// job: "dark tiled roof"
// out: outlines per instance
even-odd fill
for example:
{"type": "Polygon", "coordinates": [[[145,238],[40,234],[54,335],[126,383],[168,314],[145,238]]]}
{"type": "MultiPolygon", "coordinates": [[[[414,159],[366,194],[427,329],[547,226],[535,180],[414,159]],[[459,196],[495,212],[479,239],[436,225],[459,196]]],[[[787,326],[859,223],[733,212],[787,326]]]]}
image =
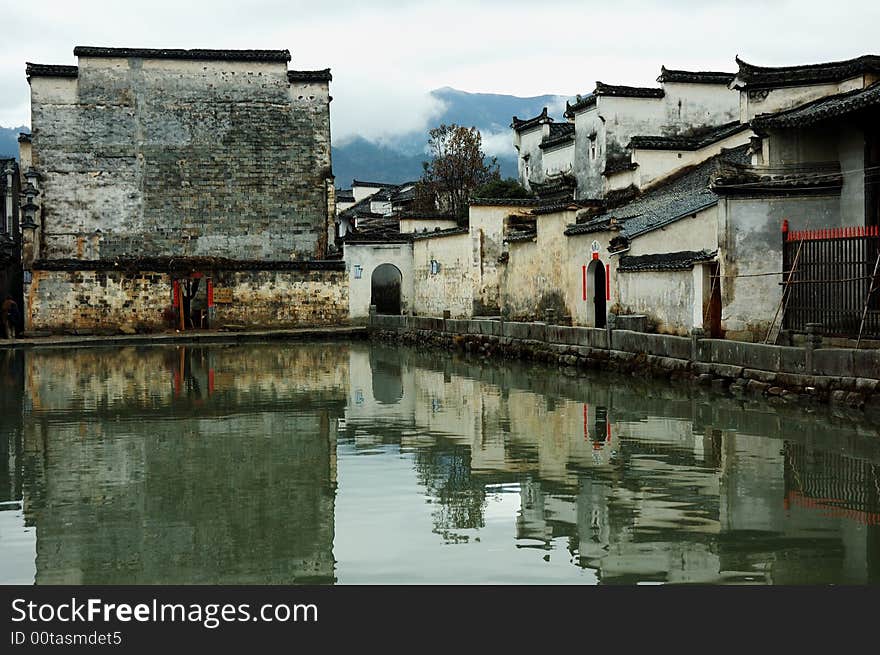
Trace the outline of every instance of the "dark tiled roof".
{"type": "Polygon", "coordinates": [[[531,198],[471,198],[468,205],[475,206],[506,206],[529,207],[535,207],[542,204],[541,199],[531,198]]]}
{"type": "Polygon", "coordinates": [[[772,128],[801,127],[812,125],[823,121],[840,117],[868,108],[880,106],[880,82],[876,82],[865,88],[822,98],[791,109],[771,114],[763,114],[756,116],[750,124],[757,130],[772,128]]]}
{"type": "Polygon", "coordinates": [[[64,77],[75,78],[78,74],[78,67],[69,65],[48,65],[26,62],[26,74],[28,78],[35,76],[54,77],[64,77]]]}
{"type": "Polygon", "coordinates": [[[350,189],[336,189],[336,200],[344,202],[348,201],[353,202],[354,198],[353,191],[350,189]]]}
{"type": "Polygon", "coordinates": [[[689,151],[698,150],[748,129],[750,124],[735,121],[721,126],[701,131],[697,134],[685,136],[633,136],[627,147],[631,148],[658,150],[678,150],[689,151]]]}
{"type": "Polygon", "coordinates": [[[695,263],[711,261],[715,258],[717,251],[701,250],[703,251],[684,251],[669,253],[652,254],[637,256],[621,256],[617,271],[678,271],[692,269],[695,263]]]}
{"type": "Polygon", "coordinates": [[[843,176],[838,161],[800,166],[769,167],[765,166],[751,166],[746,163],[725,163],[713,178],[712,189],[717,195],[774,196],[792,194],[799,195],[822,194],[834,194],[839,192],[843,184],[843,176]]]}
{"type": "Polygon", "coordinates": [[[562,144],[566,144],[572,142],[575,136],[575,125],[572,123],[550,123],[550,135],[542,141],[539,147],[542,149],[548,149],[562,144]]]}
{"type": "Polygon", "coordinates": [[[357,228],[351,230],[341,239],[346,243],[405,243],[411,241],[413,235],[400,233],[398,216],[383,216],[372,215],[359,217],[357,228]]]}
{"type": "Polygon", "coordinates": [[[552,122],[554,120],[548,116],[548,108],[544,107],[540,115],[530,119],[522,120],[515,116],[513,116],[510,127],[519,132],[539,125],[546,122],[552,122]]]}
{"type": "Polygon", "coordinates": [[[391,198],[393,202],[401,203],[411,201],[415,199],[415,189],[414,185],[409,187],[401,187],[394,192],[391,198]]]}
{"type": "Polygon", "coordinates": [[[638,164],[631,161],[629,157],[621,157],[619,158],[610,159],[606,162],[606,166],[602,174],[606,176],[620,172],[634,170],[638,168],[638,164]]]}
{"type": "Polygon", "coordinates": [[[664,226],[717,204],[717,198],[710,188],[710,181],[722,161],[729,160],[744,163],[748,161],[748,146],[741,146],[711,158],[700,164],[680,172],[646,190],[630,202],[609,210],[584,223],[569,226],[564,233],[570,236],[604,230],[617,226],[621,236],[631,239],[664,226]]]}
{"type": "Polygon", "coordinates": [[[400,220],[435,220],[439,219],[444,220],[456,220],[454,215],[447,212],[435,211],[411,211],[409,212],[404,212],[400,214],[400,220]]]}
{"type": "Polygon", "coordinates": [[[397,186],[393,187],[386,187],[380,189],[368,198],[372,201],[391,201],[393,195],[397,190],[397,186]]]}
{"type": "Polygon", "coordinates": [[[163,59],[188,60],[219,60],[242,61],[288,62],[292,59],[289,50],[260,50],[172,49],[125,48],[118,48],[83,46],[76,46],[73,54],[78,57],[163,59]]]}
{"type": "Polygon", "coordinates": [[[453,236],[469,234],[469,228],[465,227],[454,227],[456,228],[440,229],[436,229],[431,231],[412,233],[411,238],[415,240],[453,236]]]}
{"type": "Polygon", "coordinates": [[[304,71],[292,70],[288,70],[287,75],[289,82],[332,81],[332,76],[329,68],[320,70],[304,71]]]}
{"type": "Polygon", "coordinates": [[[504,239],[504,241],[509,243],[526,242],[535,240],[537,235],[537,231],[520,231],[509,233],[504,239]]]}
{"type": "Polygon", "coordinates": [[[597,81],[594,94],[600,96],[630,97],[643,98],[661,98],[666,94],[662,88],[642,87],[635,87],[619,85],[610,85],[597,81]]]}
{"type": "Polygon", "coordinates": [[[591,93],[584,96],[577,95],[573,104],[566,101],[566,109],[563,115],[567,118],[573,118],[576,112],[586,111],[588,109],[595,106],[597,96],[591,93]]]}
{"type": "Polygon", "coordinates": [[[746,63],[737,56],[736,61],[740,68],[733,83],[739,88],[771,88],[837,82],[868,73],[880,74],[880,55],[864,55],[854,59],[809,65],[777,67],[761,67],[746,63]]]}
{"type": "Polygon", "coordinates": [[[577,181],[575,175],[569,171],[550,174],[547,174],[543,181],[531,181],[530,184],[533,190],[541,200],[542,206],[551,203],[567,202],[573,200],[577,185],[577,181]]]}
{"type": "Polygon", "coordinates": [[[734,73],[711,71],[690,71],[666,69],[665,66],[661,66],[661,73],[656,82],[692,83],[701,84],[730,84],[735,77],[734,73]]]}
{"type": "Polygon", "coordinates": [[[339,215],[340,218],[348,218],[353,220],[359,216],[366,215],[373,215],[370,210],[372,195],[359,201],[353,205],[342,211],[339,215]]]}
{"type": "Polygon", "coordinates": [[[581,200],[573,200],[551,201],[531,211],[531,215],[541,215],[555,213],[562,211],[574,211],[584,208],[595,208],[603,206],[604,201],[600,199],[585,199],[581,200]]]}
{"type": "Polygon", "coordinates": [[[29,133],[20,133],[18,137],[18,141],[21,143],[22,142],[30,143],[32,139],[32,135],[29,133]]]}

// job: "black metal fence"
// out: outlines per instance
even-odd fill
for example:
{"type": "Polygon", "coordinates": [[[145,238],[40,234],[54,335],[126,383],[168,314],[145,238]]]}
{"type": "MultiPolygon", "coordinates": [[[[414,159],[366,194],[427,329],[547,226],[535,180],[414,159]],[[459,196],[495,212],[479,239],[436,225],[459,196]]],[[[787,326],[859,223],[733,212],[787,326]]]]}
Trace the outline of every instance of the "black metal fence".
{"type": "MultiPolygon", "coordinates": [[[[877,226],[798,231],[783,230],[783,261],[784,305],[783,328],[793,331],[805,331],[807,323],[821,324],[823,333],[830,336],[858,337],[864,317],[861,337],[880,338],[880,289],[874,291],[868,298],[876,268],[880,242],[880,233],[877,226]]],[[[879,280],[874,287],[880,287],[879,280]]]]}

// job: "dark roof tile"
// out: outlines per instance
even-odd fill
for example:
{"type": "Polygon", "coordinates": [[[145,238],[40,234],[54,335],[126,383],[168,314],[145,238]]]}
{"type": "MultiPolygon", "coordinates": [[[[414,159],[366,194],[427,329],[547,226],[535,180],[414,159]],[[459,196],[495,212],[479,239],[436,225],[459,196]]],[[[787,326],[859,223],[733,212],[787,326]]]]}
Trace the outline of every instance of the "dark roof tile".
{"type": "Polygon", "coordinates": [[[702,251],[682,251],[670,253],[661,253],[636,256],[621,256],[617,271],[631,272],[644,271],[679,271],[692,269],[694,264],[714,260],[718,251],[700,250],[702,251]]]}
{"type": "Polygon", "coordinates": [[[737,56],[736,60],[739,70],[733,83],[738,88],[752,89],[763,88],[775,88],[837,82],[868,73],[875,74],[880,73],[880,56],[870,54],[847,60],[807,65],[776,67],[761,67],[749,64],[737,56]]]}
{"type": "Polygon", "coordinates": [[[65,77],[74,78],[78,76],[78,67],[69,65],[49,65],[26,62],[26,75],[28,78],[36,76],[51,77],[65,77]]]}
{"type": "Polygon", "coordinates": [[[748,161],[748,146],[741,146],[711,158],[695,166],[680,172],[644,191],[632,200],[618,207],[610,209],[586,222],[569,226],[564,233],[569,236],[617,228],[621,236],[631,239],[664,226],[717,204],[718,199],[710,187],[711,178],[722,162],[728,160],[744,163],[748,161]]]}
{"type": "Polygon", "coordinates": [[[665,66],[661,66],[661,73],[656,82],[690,83],[701,84],[730,84],[735,77],[734,73],[714,71],[691,71],[667,69],[665,66]]]}
{"type": "Polygon", "coordinates": [[[76,57],[119,58],[165,59],[186,60],[218,60],[241,61],[287,62],[291,60],[290,50],[239,50],[217,49],[166,49],[78,46],[73,49],[76,57]]]}
{"type": "Polygon", "coordinates": [[[574,118],[575,113],[588,110],[596,105],[597,96],[591,93],[584,96],[577,95],[573,104],[566,101],[566,108],[564,114],[565,118],[574,118]]]}
{"type": "Polygon", "coordinates": [[[511,125],[509,126],[518,132],[546,123],[552,123],[554,119],[548,116],[548,108],[545,106],[540,114],[534,118],[522,120],[515,116],[513,116],[511,125]]]}
{"type": "Polygon", "coordinates": [[[736,121],[723,125],[702,130],[693,135],[661,136],[632,136],[627,148],[637,149],[660,150],[675,150],[692,151],[701,149],[729,137],[749,129],[749,124],[736,121]]]}
{"type": "Polygon", "coordinates": [[[287,75],[289,82],[302,82],[325,81],[332,81],[332,76],[329,68],[319,70],[306,71],[294,70],[288,70],[287,75]]]}
{"type": "Polygon", "coordinates": [[[594,94],[600,96],[630,97],[641,98],[661,98],[666,94],[662,88],[644,87],[637,87],[618,85],[610,85],[597,81],[594,94]]]}
{"type": "Polygon", "coordinates": [[[840,94],[829,96],[786,110],[775,113],[757,115],[750,124],[757,130],[776,128],[801,127],[809,126],[824,121],[837,118],[866,109],[880,106],[880,82],[876,82],[868,87],[840,94]]]}
{"type": "Polygon", "coordinates": [[[547,149],[572,142],[575,137],[575,125],[572,123],[550,123],[550,135],[542,141],[539,147],[542,149],[547,149]]]}

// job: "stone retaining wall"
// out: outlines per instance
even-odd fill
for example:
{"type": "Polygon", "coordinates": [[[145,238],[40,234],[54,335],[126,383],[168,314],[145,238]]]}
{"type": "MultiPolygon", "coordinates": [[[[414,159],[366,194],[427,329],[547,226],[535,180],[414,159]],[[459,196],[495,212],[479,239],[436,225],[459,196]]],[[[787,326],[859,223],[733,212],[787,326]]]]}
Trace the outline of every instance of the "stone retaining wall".
{"type": "Polygon", "coordinates": [[[778,397],[787,402],[829,402],[861,409],[868,407],[880,411],[880,351],[833,348],[792,347],[644,333],[631,331],[492,320],[458,320],[423,317],[374,315],[369,328],[373,337],[463,350],[480,355],[522,358],[574,367],[598,368],[687,380],[735,393],[752,393],[778,397]]]}

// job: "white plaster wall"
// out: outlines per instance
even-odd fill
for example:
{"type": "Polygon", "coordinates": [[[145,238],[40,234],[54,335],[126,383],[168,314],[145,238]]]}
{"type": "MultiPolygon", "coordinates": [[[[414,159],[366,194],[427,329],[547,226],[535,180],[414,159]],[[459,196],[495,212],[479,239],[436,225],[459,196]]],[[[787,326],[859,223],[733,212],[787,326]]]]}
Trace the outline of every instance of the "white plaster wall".
{"type": "Polygon", "coordinates": [[[616,190],[628,188],[630,186],[636,184],[638,172],[637,170],[625,170],[609,175],[605,176],[605,193],[616,190]]]}
{"type": "Polygon", "coordinates": [[[502,278],[502,305],[511,319],[524,318],[542,319],[542,313],[545,308],[555,308],[559,314],[571,315],[572,307],[569,301],[574,283],[580,284],[566,264],[568,257],[568,238],[562,234],[567,225],[575,222],[575,211],[566,211],[537,216],[537,237],[535,242],[517,242],[509,244],[509,260],[502,278]]]}
{"type": "Polygon", "coordinates": [[[457,226],[457,222],[455,219],[443,218],[400,218],[400,233],[411,233],[427,231],[431,232],[437,229],[449,229],[457,226]]]}
{"type": "Polygon", "coordinates": [[[412,245],[408,243],[400,244],[345,244],[344,249],[344,259],[350,287],[349,294],[350,318],[356,322],[368,318],[371,295],[371,282],[373,271],[381,264],[388,263],[397,267],[401,273],[401,312],[406,315],[411,311],[413,296],[413,262],[412,245]],[[361,278],[356,278],[356,266],[361,266],[361,278]]]}
{"type": "Polygon", "coordinates": [[[667,130],[678,132],[693,127],[719,125],[739,119],[739,92],[723,84],[662,83],[665,93],[664,99],[667,130]]]}
{"type": "Polygon", "coordinates": [[[721,153],[722,149],[729,149],[748,144],[750,139],[754,134],[750,129],[742,132],[695,151],[640,149],[635,147],[632,152],[632,161],[638,164],[638,168],[634,171],[634,182],[639,188],[643,188],[681,169],[698,164],[721,153]]]}
{"type": "Polygon", "coordinates": [[[630,250],[626,254],[634,256],[661,253],[669,253],[682,251],[715,250],[718,244],[717,223],[717,204],[663,227],[644,234],[631,241],[630,250]]]}
{"type": "Polygon", "coordinates": [[[688,334],[693,322],[694,291],[693,286],[693,273],[691,269],[683,271],[647,271],[633,272],[621,271],[617,276],[617,286],[623,311],[627,313],[646,314],[657,323],[658,333],[684,335],[688,334]]]}
{"type": "Polygon", "coordinates": [[[530,190],[529,180],[533,180],[537,182],[543,181],[544,174],[542,160],[542,151],[539,146],[545,135],[549,133],[549,127],[543,123],[519,133],[514,132],[514,141],[518,149],[518,171],[520,183],[530,190]],[[524,158],[527,154],[529,158],[529,173],[527,176],[524,164],[524,158]]]}
{"type": "Polygon", "coordinates": [[[603,173],[605,166],[605,124],[599,114],[598,104],[585,111],[577,112],[575,116],[575,137],[574,170],[577,182],[576,198],[581,199],[600,198],[604,189],[603,173]],[[595,134],[596,151],[595,158],[591,157],[591,141],[589,136],[595,134]]]}
{"type": "Polygon", "coordinates": [[[466,318],[471,316],[473,303],[473,284],[471,274],[471,238],[469,233],[449,236],[417,239],[413,242],[413,275],[415,290],[412,308],[413,313],[423,316],[442,316],[444,311],[449,310],[452,318],[466,318]],[[431,261],[437,261],[441,265],[438,273],[431,273],[431,261]]]}
{"type": "Polygon", "coordinates": [[[359,202],[364,199],[374,194],[380,190],[375,187],[371,187],[356,185],[352,185],[352,193],[354,197],[355,203],[359,202]]]}
{"type": "Polygon", "coordinates": [[[722,325],[727,337],[742,340],[763,340],[780,300],[782,275],[764,275],[752,277],[737,276],[782,272],[782,243],[781,226],[783,219],[788,219],[791,230],[825,228],[843,226],[839,209],[839,197],[835,195],[773,198],[721,198],[718,205],[718,235],[722,304],[722,325]]]}
{"type": "Polygon", "coordinates": [[[353,206],[356,203],[347,201],[343,202],[337,201],[336,208],[337,206],[337,214],[338,214],[353,206]]]}
{"type": "Polygon", "coordinates": [[[37,105],[47,105],[58,104],[62,105],[77,104],[77,90],[78,78],[70,78],[35,76],[30,81],[32,106],[37,105]]]}
{"type": "Polygon", "coordinates": [[[766,97],[760,97],[764,94],[753,93],[750,98],[747,90],[740,90],[740,122],[748,122],[757,115],[764,113],[772,113],[787,109],[830,95],[847,92],[864,86],[864,79],[860,76],[838,83],[818,84],[805,86],[789,87],[768,90],[766,97]]]}
{"type": "Polygon", "coordinates": [[[392,212],[392,203],[389,201],[383,201],[371,200],[370,205],[370,210],[372,213],[384,215],[390,215],[392,212]]]}
{"type": "Polygon", "coordinates": [[[590,265],[592,261],[591,243],[596,240],[599,245],[599,263],[608,267],[610,299],[606,301],[606,307],[610,310],[619,300],[617,267],[619,262],[619,257],[610,255],[608,249],[611,239],[618,233],[607,231],[564,237],[567,242],[567,252],[565,273],[566,283],[566,301],[572,313],[573,324],[584,326],[595,326],[593,281],[590,274],[590,265]],[[587,271],[586,300],[584,298],[584,289],[583,278],[585,269],[587,271]]]}
{"type": "Polygon", "coordinates": [[[473,256],[472,261],[472,270],[474,310],[478,314],[489,314],[494,315],[501,310],[501,287],[505,264],[499,263],[498,259],[507,249],[503,241],[506,231],[507,220],[509,216],[526,214],[529,210],[522,207],[512,206],[471,206],[469,216],[469,226],[473,256]]]}
{"type": "Polygon", "coordinates": [[[552,174],[562,172],[573,171],[575,146],[573,139],[566,145],[543,150],[543,163],[544,175],[552,174]]]}

